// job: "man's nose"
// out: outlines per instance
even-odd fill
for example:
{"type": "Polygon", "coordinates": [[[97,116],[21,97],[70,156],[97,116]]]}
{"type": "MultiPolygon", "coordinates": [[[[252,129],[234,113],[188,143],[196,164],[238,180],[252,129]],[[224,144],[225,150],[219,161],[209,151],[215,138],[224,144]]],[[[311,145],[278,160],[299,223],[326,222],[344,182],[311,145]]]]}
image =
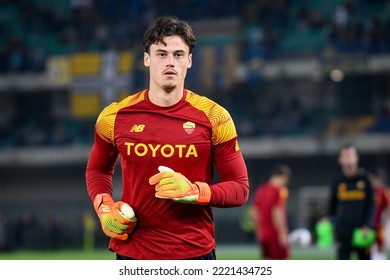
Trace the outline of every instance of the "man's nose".
{"type": "Polygon", "coordinates": [[[167,66],[173,67],[174,65],[174,56],[172,55],[167,55],[167,59],[166,60],[167,66]]]}

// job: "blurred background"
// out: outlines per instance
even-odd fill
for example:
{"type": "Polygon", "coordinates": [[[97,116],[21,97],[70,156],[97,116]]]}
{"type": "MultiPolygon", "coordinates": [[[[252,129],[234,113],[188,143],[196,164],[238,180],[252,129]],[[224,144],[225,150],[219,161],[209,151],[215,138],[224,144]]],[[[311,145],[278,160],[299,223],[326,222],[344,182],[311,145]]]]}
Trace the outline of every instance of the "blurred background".
{"type": "MultiPolygon", "coordinates": [[[[250,205],[255,188],[267,179],[272,168],[279,163],[287,163],[293,170],[288,207],[289,228],[293,229],[305,227],[314,233],[314,223],[325,213],[329,183],[339,172],[337,149],[346,142],[357,146],[362,167],[381,170],[387,185],[390,166],[390,0],[239,0],[142,0],[0,0],[0,250],[59,249],[107,246],[107,239],[103,234],[86,191],[84,176],[86,162],[93,140],[93,127],[97,116],[104,106],[148,86],[148,73],[143,64],[142,35],[150,21],[160,15],[175,15],[191,24],[197,37],[197,43],[193,56],[193,66],[188,73],[186,87],[218,102],[229,110],[237,127],[241,147],[247,164],[251,187],[249,202],[244,207],[228,209],[214,209],[218,244],[255,244],[253,233],[245,223],[246,208],[250,205]]],[[[121,182],[119,166],[114,177],[116,199],[120,197],[121,182]]]]}

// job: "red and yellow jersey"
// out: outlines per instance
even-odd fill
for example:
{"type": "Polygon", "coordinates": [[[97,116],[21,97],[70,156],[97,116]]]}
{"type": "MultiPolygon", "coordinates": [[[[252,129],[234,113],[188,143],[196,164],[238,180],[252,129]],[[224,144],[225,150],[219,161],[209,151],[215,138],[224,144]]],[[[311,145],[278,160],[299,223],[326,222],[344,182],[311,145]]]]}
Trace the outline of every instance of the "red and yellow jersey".
{"type": "Polygon", "coordinates": [[[104,109],[98,117],[95,128],[95,140],[88,162],[86,176],[88,192],[92,200],[99,193],[112,193],[112,173],[119,154],[122,173],[122,200],[130,204],[133,208],[138,219],[138,225],[127,241],[110,240],[110,249],[119,254],[136,259],[181,259],[197,257],[208,253],[215,247],[213,222],[211,206],[229,207],[242,205],[248,198],[249,186],[246,168],[237,141],[237,133],[233,122],[229,114],[225,109],[209,99],[185,90],[182,101],[170,107],[158,107],[148,100],[148,91],[144,90],[117,103],[113,103],[104,109]],[[157,172],[161,164],[185,175],[191,182],[198,181],[209,183],[211,187],[211,199],[209,205],[204,206],[187,204],[156,198],[154,186],[149,185],[148,179],[157,172]],[[220,176],[220,183],[212,184],[213,174],[214,163],[220,176]]]}
{"type": "Polygon", "coordinates": [[[374,221],[374,226],[375,228],[379,228],[381,226],[382,222],[382,216],[384,211],[390,207],[389,202],[390,204],[390,201],[388,197],[387,198],[386,188],[382,186],[383,187],[377,187],[375,190],[375,202],[374,221]]]}
{"type": "MultiPolygon", "coordinates": [[[[268,182],[260,186],[259,186],[255,193],[253,204],[254,208],[256,212],[255,215],[257,218],[257,239],[263,241],[278,240],[279,236],[277,229],[273,221],[272,212],[274,208],[279,207],[283,209],[285,214],[288,195],[288,189],[283,186],[277,186],[273,185],[269,182],[268,182]]],[[[283,219],[286,221],[286,217],[283,219]]]]}

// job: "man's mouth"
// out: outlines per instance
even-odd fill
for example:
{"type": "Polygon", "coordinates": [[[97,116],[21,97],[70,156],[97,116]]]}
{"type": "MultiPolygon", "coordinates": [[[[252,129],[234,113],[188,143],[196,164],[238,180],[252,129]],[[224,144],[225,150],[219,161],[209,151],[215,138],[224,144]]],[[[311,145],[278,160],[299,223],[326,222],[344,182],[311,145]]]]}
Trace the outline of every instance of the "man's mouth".
{"type": "Polygon", "coordinates": [[[176,72],[171,70],[168,70],[163,73],[163,74],[168,76],[177,75],[177,73],[176,72]]]}

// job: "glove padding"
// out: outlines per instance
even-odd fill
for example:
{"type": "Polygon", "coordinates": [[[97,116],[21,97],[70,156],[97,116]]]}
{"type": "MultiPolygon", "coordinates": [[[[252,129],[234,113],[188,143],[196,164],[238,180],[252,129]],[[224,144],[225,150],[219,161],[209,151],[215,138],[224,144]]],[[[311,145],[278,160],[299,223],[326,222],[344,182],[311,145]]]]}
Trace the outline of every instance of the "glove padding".
{"type": "Polygon", "coordinates": [[[210,188],[208,184],[203,182],[198,182],[192,183],[183,175],[168,168],[159,168],[160,172],[156,174],[149,178],[149,182],[151,185],[155,185],[155,197],[163,199],[171,199],[177,202],[186,203],[206,205],[210,200],[211,196],[211,192],[210,188]]]}
{"type": "Polygon", "coordinates": [[[114,202],[112,198],[109,194],[98,194],[95,198],[94,203],[94,207],[96,212],[99,217],[102,229],[106,236],[116,239],[123,240],[127,240],[128,236],[133,230],[136,225],[137,221],[136,217],[131,218],[127,217],[121,212],[121,207],[126,203],[122,201],[114,202]]]}

